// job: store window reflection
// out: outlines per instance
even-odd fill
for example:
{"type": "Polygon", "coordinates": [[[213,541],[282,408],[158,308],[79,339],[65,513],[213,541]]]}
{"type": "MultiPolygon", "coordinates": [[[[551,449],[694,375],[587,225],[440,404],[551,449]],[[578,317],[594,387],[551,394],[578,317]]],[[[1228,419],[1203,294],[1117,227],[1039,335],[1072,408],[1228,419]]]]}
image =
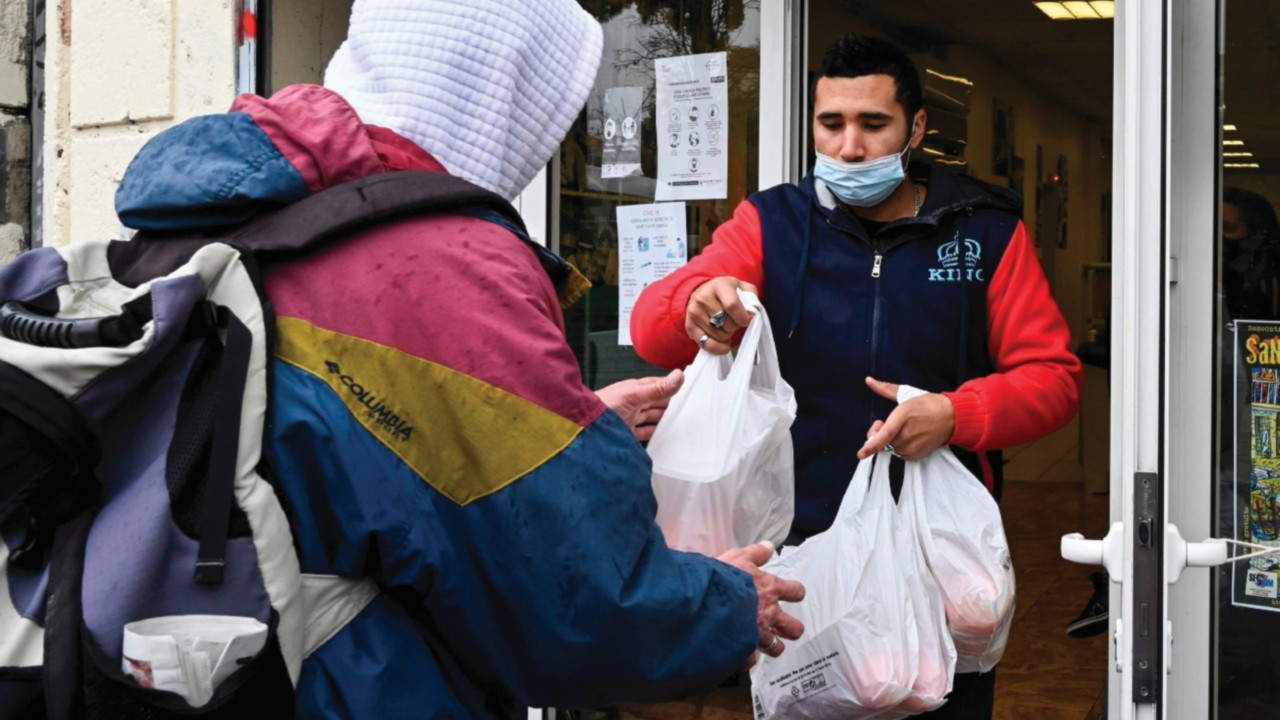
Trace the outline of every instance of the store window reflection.
{"type": "Polygon", "coordinates": [[[729,218],[737,204],[757,189],[759,92],[759,0],[709,0],[612,2],[584,0],[581,5],[596,16],[604,28],[603,63],[587,105],[562,145],[558,163],[553,163],[552,247],[582,271],[594,285],[584,298],[565,312],[566,331],[588,385],[597,388],[623,378],[660,373],[639,359],[631,347],[618,343],[620,273],[617,218],[618,206],[655,203],[661,162],[668,162],[673,144],[707,148],[725,132],[727,163],[721,197],[687,200],[682,242],[690,257],[697,254],[719,224],[729,218]],[[659,121],[655,61],[724,51],[727,67],[727,113],[708,116],[705,108],[698,108],[699,116],[681,117],[682,123],[659,121]],[[659,128],[679,128],[679,133],[668,131],[658,138],[659,128]]]}
{"type": "MultiPolygon", "coordinates": [[[[1219,535],[1266,546],[1280,546],[1280,454],[1276,443],[1280,412],[1280,226],[1275,208],[1280,198],[1280,99],[1271,88],[1280,57],[1274,38],[1280,29],[1280,6],[1270,0],[1233,0],[1222,4],[1225,43],[1221,69],[1220,104],[1224,109],[1220,137],[1220,233],[1217,240],[1218,398],[1219,535]]],[[[1264,557],[1223,566],[1218,572],[1218,597],[1216,697],[1217,717],[1226,720],[1276,716],[1274,688],[1280,687],[1280,558],[1264,557]]]]}

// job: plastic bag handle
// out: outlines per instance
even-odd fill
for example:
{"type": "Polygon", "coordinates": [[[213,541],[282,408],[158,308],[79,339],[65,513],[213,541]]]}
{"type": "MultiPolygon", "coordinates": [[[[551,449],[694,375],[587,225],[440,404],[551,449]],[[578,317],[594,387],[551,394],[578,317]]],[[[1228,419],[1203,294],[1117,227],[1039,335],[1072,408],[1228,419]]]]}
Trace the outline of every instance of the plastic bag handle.
{"type": "Polygon", "coordinates": [[[754,312],[738,350],[731,373],[736,375],[751,372],[751,383],[756,386],[771,389],[775,387],[780,374],[779,364],[767,314],[761,301],[755,293],[738,288],[737,292],[740,300],[747,309],[754,312]],[[767,334],[769,341],[763,342],[767,334]]]}

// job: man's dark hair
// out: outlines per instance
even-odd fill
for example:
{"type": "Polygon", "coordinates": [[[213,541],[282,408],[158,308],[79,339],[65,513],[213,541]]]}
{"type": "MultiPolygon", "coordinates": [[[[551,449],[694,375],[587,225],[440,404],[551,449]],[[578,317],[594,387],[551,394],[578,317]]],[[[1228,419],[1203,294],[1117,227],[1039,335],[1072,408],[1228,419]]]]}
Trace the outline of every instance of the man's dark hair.
{"type": "Polygon", "coordinates": [[[879,74],[888,75],[894,79],[896,88],[895,99],[904,109],[908,123],[922,104],[922,92],[919,74],[914,64],[900,49],[883,39],[850,33],[840,38],[824,53],[816,79],[841,77],[850,78],[879,74]]]}
{"type": "Polygon", "coordinates": [[[1280,223],[1270,202],[1258,193],[1237,187],[1225,187],[1223,191],[1222,199],[1224,203],[1236,206],[1239,212],[1241,221],[1249,230],[1251,236],[1265,238],[1269,244],[1280,243],[1280,223]]]}

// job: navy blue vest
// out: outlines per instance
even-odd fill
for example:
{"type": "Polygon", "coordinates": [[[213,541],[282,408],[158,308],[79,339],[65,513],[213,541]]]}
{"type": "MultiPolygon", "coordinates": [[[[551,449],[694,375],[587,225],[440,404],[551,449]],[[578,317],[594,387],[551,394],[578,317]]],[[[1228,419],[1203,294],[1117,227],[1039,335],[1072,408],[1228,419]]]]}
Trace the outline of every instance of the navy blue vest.
{"type": "MultiPolygon", "coordinates": [[[[864,385],[866,376],[937,392],[956,389],[963,381],[992,373],[993,365],[987,351],[986,290],[1016,227],[1017,218],[982,201],[953,203],[934,212],[935,179],[922,216],[888,223],[872,238],[846,209],[824,210],[815,199],[812,176],[798,185],[781,185],[750,196],[761,217],[764,270],[763,300],[771,320],[783,377],[795,388],[799,412],[792,430],[795,451],[797,500],[794,532],[805,537],[829,528],[857,463],[856,454],[874,420],[887,418],[896,403],[876,396],[864,385]]],[[[984,478],[983,461],[974,453],[952,448],[977,478],[984,478]]],[[[995,496],[999,498],[1001,461],[999,452],[986,453],[995,496]]],[[[952,194],[937,186],[940,203],[952,194]]]]}

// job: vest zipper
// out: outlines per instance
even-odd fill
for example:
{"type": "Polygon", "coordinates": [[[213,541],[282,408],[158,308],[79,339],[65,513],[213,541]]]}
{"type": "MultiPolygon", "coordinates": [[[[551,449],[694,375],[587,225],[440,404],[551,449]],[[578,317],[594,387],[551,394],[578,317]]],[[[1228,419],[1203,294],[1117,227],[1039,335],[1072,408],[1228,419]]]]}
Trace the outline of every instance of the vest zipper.
{"type": "MultiPolygon", "coordinates": [[[[878,241],[872,240],[874,257],[871,275],[873,279],[873,304],[870,334],[871,343],[870,354],[871,359],[870,366],[870,376],[879,378],[879,365],[878,361],[880,349],[879,334],[881,307],[881,286],[880,281],[883,252],[878,246],[878,241]]],[[[875,419],[873,411],[867,422],[873,423],[875,419]]]]}

